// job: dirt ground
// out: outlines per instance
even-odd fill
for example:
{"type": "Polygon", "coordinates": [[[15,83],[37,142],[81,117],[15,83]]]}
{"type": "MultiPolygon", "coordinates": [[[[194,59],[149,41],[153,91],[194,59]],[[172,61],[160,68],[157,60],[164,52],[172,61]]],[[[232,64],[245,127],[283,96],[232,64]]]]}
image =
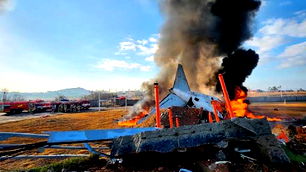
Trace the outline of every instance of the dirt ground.
{"type": "Polygon", "coordinates": [[[249,108],[253,113],[258,114],[264,114],[276,116],[285,117],[291,117],[302,118],[306,116],[306,102],[289,102],[285,103],[281,102],[273,102],[271,103],[264,102],[260,103],[253,103],[249,105],[249,108]]]}
{"type": "MultiPolygon", "coordinates": [[[[117,124],[117,120],[119,119],[127,113],[127,110],[123,109],[113,109],[104,111],[96,112],[91,112],[68,114],[60,114],[52,116],[44,116],[37,118],[5,123],[0,124],[0,131],[5,132],[15,132],[38,133],[42,133],[46,131],[54,131],[77,130],[99,129],[116,128],[121,128],[117,124]]],[[[301,118],[306,116],[306,101],[301,103],[289,103],[285,104],[281,103],[255,103],[250,106],[250,110],[256,114],[264,114],[282,116],[288,116],[301,118]]],[[[27,169],[48,164],[52,162],[55,162],[59,160],[46,160],[42,159],[36,160],[26,159],[28,160],[8,160],[0,161],[0,170],[27,169]]],[[[50,154],[71,153],[88,154],[87,150],[68,150],[46,149],[46,151],[42,153],[39,153],[35,150],[26,153],[37,154],[50,154]]],[[[43,140],[34,139],[16,138],[12,138],[8,140],[0,142],[0,144],[17,144],[30,143],[43,140]]]]}

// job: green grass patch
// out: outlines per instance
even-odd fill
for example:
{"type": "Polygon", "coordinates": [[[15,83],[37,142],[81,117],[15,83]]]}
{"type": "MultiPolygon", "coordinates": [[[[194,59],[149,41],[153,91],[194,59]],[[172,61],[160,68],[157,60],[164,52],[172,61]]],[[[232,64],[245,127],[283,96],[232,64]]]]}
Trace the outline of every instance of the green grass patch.
{"type": "Polygon", "coordinates": [[[300,163],[301,162],[305,163],[306,161],[306,156],[298,154],[295,153],[291,151],[288,147],[284,146],[283,147],[283,148],[285,151],[290,160],[296,162],[300,163]]]}
{"type": "Polygon", "coordinates": [[[54,171],[54,172],[61,171],[64,169],[67,171],[83,171],[88,169],[88,168],[101,166],[104,165],[105,165],[105,161],[100,160],[98,155],[92,155],[89,157],[79,157],[66,159],[59,162],[53,163],[45,166],[34,168],[26,171],[35,172],[41,172],[54,171]]]}

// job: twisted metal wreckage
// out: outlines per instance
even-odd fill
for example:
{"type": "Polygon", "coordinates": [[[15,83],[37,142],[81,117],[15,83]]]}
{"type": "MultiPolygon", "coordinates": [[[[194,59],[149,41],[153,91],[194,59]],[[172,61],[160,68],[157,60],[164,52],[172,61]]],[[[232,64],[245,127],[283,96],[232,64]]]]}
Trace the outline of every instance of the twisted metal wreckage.
{"type": "MultiPolygon", "coordinates": [[[[151,152],[164,153],[175,152],[183,149],[188,151],[188,149],[208,145],[220,145],[220,143],[227,143],[233,140],[240,140],[252,142],[257,145],[265,160],[272,163],[289,163],[289,159],[276,138],[272,133],[269,123],[266,119],[257,119],[235,118],[231,108],[222,75],[219,78],[221,82],[225,99],[227,114],[221,112],[217,109],[213,102],[220,101],[218,98],[191,91],[190,90],[187,80],[181,65],[179,65],[173,87],[168,95],[160,102],[158,100],[158,84],[155,85],[157,97],[156,106],[147,116],[136,122],[141,123],[151,115],[156,114],[156,119],[157,127],[139,128],[129,128],[94,130],[72,131],[49,131],[42,134],[21,133],[7,132],[0,132],[0,141],[8,139],[12,137],[26,137],[47,139],[47,141],[39,142],[32,144],[0,144],[0,160],[10,159],[39,158],[60,158],[82,156],[89,156],[89,154],[71,154],[49,155],[14,155],[26,150],[37,149],[44,152],[44,149],[86,149],[91,153],[106,157],[112,160],[117,160],[125,156],[132,154],[151,152]],[[187,106],[191,108],[200,108],[207,113],[206,123],[190,125],[178,124],[173,128],[172,116],[169,119],[170,128],[161,128],[161,118],[159,108],[164,109],[170,108],[176,106],[183,107],[187,106]],[[107,146],[99,147],[93,147],[88,143],[97,141],[105,142],[107,146]],[[83,143],[83,146],[61,146],[61,144],[72,144],[74,143],[83,143]],[[110,149],[110,154],[100,153],[99,149],[110,149]]],[[[172,115],[171,109],[168,114],[172,115]]],[[[246,156],[241,153],[241,156],[246,156]]]]}

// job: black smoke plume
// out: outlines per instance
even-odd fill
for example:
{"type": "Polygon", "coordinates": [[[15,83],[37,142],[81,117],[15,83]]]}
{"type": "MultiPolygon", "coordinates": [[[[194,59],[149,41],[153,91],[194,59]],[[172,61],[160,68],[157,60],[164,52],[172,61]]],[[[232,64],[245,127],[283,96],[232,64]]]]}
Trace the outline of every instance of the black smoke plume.
{"type": "MultiPolygon", "coordinates": [[[[249,50],[238,49],[232,54],[231,54],[227,57],[223,58],[222,66],[220,70],[216,73],[219,74],[223,74],[224,80],[231,100],[235,98],[235,89],[237,86],[241,88],[244,92],[247,92],[247,88],[243,86],[243,83],[248,76],[252,73],[252,71],[257,65],[259,58],[258,54],[255,53],[255,51],[249,49],[249,50]]],[[[216,89],[218,92],[222,92],[219,80],[216,85],[216,89]]],[[[216,74],[216,78],[217,80],[217,76],[216,74]]]]}
{"type": "Polygon", "coordinates": [[[217,17],[214,23],[215,27],[213,29],[211,34],[212,36],[211,38],[216,45],[219,52],[223,53],[230,54],[239,47],[240,47],[242,43],[252,37],[251,27],[251,23],[255,15],[255,12],[259,9],[260,1],[254,0],[216,0],[216,2],[212,5],[211,10],[212,14],[217,17]]]}

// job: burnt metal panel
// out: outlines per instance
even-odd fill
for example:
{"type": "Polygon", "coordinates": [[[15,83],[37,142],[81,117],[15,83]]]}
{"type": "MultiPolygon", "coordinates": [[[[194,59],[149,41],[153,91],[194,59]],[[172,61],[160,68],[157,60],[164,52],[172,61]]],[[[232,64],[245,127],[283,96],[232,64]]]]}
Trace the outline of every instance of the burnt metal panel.
{"type": "MultiPolygon", "coordinates": [[[[172,93],[169,93],[160,103],[160,107],[161,109],[165,109],[173,106],[185,106],[186,104],[186,102],[184,101],[179,97],[172,93]]],[[[147,119],[152,115],[155,114],[155,108],[153,108],[149,114],[145,117],[141,119],[136,123],[139,124],[146,120],[147,119]]]]}
{"type": "Polygon", "coordinates": [[[110,129],[94,130],[90,130],[70,131],[59,131],[49,132],[47,133],[51,136],[48,138],[48,143],[62,143],[81,142],[86,142],[102,140],[109,140],[117,138],[123,136],[128,136],[147,131],[152,131],[157,130],[157,128],[151,127],[149,128],[135,128],[115,129],[110,129]]]}
{"type": "Polygon", "coordinates": [[[0,141],[6,140],[12,137],[23,137],[38,138],[47,138],[50,136],[47,134],[38,134],[26,133],[10,132],[0,132],[0,141]]]}

